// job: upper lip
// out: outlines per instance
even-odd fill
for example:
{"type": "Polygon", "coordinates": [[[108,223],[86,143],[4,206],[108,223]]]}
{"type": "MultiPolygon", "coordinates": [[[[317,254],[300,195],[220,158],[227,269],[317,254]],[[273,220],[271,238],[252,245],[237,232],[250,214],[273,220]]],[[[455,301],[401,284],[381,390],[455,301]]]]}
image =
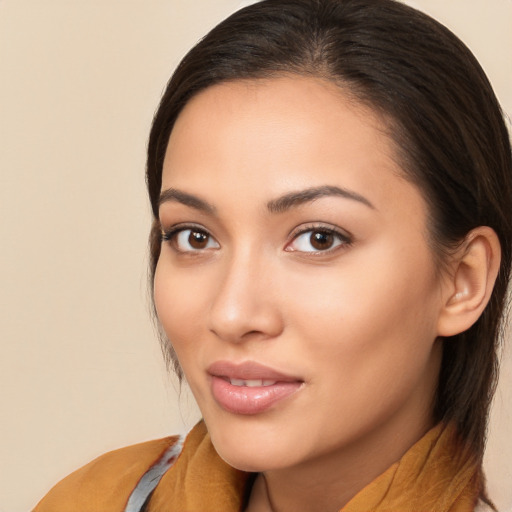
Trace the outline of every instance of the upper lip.
{"type": "Polygon", "coordinates": [[[210,365],[207,370],[210,375],[223,378],[246,380],[271,380],[281,382],[302,382],[302,379],[296,376],[291,376],[254,361],[248,361],[240,363],[236,363],[228,361],[218,361],[210,365]]]}

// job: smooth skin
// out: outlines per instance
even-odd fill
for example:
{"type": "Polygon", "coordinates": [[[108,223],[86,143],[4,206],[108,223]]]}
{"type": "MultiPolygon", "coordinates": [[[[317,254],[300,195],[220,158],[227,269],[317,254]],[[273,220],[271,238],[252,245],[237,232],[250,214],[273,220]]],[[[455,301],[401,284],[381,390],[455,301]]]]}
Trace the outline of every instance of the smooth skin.
{"type": "Polygon", "coordinates": [[[285,76],[267,80],[239,81],[212,86],[194,97],[180,114],[171,135],[164,164],[160,218],[164,239],[155,277],[155,301],[159,320],[171,341],[220,457],[241,470],[259,472],[250,499],[248,511],[337,511],[360,490],[394,462],[433,425],[432,408],[441,360],[441,336],[466,329],[475,321],[488,300],[499,262],[499,244],[490,228],[477,229],[440,272],[428,241],[427,206],[418,188],[404,178],[385,121],[330,82],[310,77],[285,76]],[[219,360],[237,363],[255,361],[301,380],[301,389],[260,414],[246,415],[225,411],[213,397],[208,366],[219,360]]]}

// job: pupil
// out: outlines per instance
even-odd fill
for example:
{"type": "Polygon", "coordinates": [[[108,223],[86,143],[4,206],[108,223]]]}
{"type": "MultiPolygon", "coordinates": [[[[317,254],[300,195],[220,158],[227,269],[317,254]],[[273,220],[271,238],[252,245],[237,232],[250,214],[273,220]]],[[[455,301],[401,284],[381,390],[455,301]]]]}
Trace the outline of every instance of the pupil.
{"type": "Polygon", "coordinates": [[[327,249],[332,246],[333,240],[333,235],[327,232],[314,232],[311,236],[310,241],[312,246],[316,249],[327,249]]]}
{"type": "Polygon", "coordinates": [[[197,249],[199,249],[204,248],[207,244],[207,242],[208,238],[206,234],[200,232],[196,232],[192,231],[189,236],[189,242],[191,246],[197,249]]]}

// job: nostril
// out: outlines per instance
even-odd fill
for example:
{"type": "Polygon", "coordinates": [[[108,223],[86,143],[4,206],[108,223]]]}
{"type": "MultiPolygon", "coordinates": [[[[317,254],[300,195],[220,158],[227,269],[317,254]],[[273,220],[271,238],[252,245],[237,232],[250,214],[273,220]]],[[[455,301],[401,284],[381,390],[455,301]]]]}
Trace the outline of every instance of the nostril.
{"type": "Polygon", "coordinates": [[[248,337],[255,335],[261,334],[261,332],[254,330],[248,332],[243,336],[248,337]]]}

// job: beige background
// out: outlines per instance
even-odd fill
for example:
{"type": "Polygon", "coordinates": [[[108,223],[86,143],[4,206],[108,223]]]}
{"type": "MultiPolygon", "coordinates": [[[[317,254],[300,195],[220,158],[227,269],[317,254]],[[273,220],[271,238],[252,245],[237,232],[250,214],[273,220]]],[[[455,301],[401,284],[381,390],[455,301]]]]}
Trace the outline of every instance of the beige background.
{"type": "MultiPolygon", "coordinates": [[[[219,0],[0,0],[0,341],[0,512],[27,511],[58,479],[106,450],[188,429],[198,416],[186,393],[178,403],[174,385],[165,373],[147,310],[146,289],[146,236],[150,219],[143,178],[145,145],[152,114],[167,79],[182,54],[210,27],[245,1],[219,0]]],[[[512,113],[512,0],[417,0],[410,3],[438,17],[466,41],[481,60],[507,112],[512,113]]],[[[512,367],[510,354],[507,358],[495,407],[487,460],[491,492],[503,509],[512,508],[512,367]]]]}

